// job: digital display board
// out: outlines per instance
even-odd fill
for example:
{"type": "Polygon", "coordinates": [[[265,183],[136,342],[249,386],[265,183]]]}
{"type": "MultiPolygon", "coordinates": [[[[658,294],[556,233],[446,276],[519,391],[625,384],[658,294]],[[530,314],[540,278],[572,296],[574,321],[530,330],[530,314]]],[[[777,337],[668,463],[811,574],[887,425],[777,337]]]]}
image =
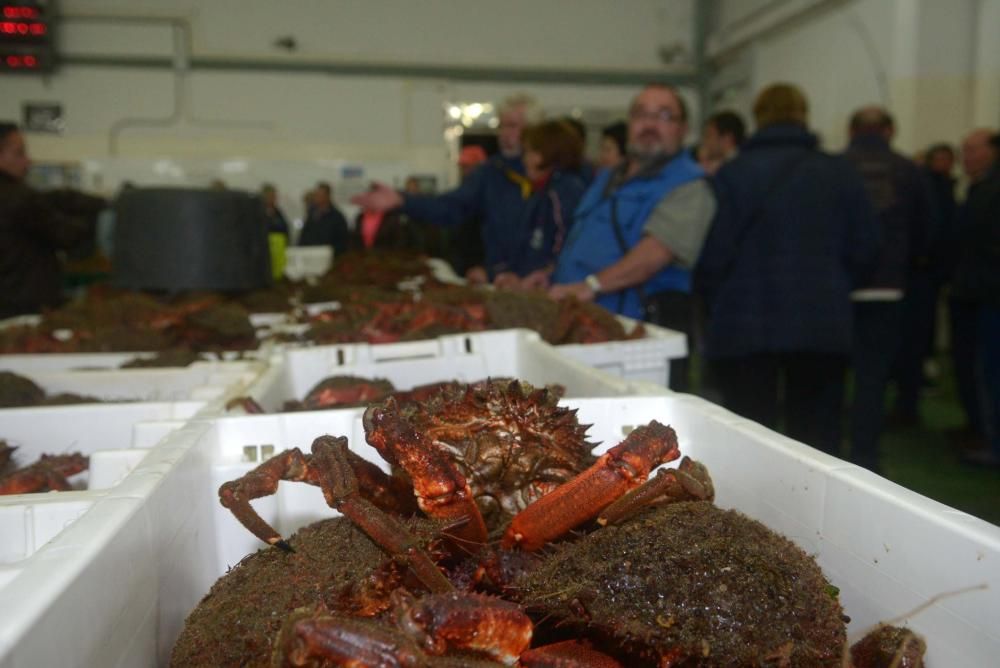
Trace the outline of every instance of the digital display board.
{"type": "Polygon", "coordinates": [[[0,73],[42,73],[51,71],[54,65],[54,53],[52,37],[53,2],[44,0],[14,2],[6,0],[0,0],[0,73]]]}

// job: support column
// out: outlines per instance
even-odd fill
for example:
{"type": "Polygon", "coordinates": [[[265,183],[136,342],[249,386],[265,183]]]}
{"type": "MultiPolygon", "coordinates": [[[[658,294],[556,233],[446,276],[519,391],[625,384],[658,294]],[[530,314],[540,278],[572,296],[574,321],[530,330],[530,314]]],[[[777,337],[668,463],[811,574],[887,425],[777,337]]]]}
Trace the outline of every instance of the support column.
{"type": "Polygon", "coordinates": [[[976,127],[988,127],[1000,130],[1000,41],[997,37],[997,29],[1000,24],[1000,0],[980,0],[978,8],[975,61],[975,77],[973,85],[973,102],[972,125],[976,127]]]}

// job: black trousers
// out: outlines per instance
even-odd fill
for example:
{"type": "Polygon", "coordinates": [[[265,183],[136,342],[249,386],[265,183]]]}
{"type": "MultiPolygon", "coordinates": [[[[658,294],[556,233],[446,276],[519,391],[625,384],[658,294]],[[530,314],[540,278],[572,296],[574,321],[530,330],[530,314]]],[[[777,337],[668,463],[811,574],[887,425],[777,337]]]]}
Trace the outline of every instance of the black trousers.
{"type": "Polygon", "coordinates": [[[896,361],[895,370],[898,392],[896,404],[896,412],[904,417],[915,419],[919,417],[919,408],[923,379],[923,363],[933,352],[939,286],[927,271],[912,273],[908,280],[906,292],[902,304],[900,347],[896,361]]]}
{"type": "Polygon", "coordinates": [[[851,410],[851,460],[855,463],[874,471],[879,471],[878,444],[884,422],[884,402],[893,363],[899,351],[902,331],[901,320],[903,313],[903,301],[863,301],[854,303],[854,348],[853,355],[854,389],[851,410]]]}
{"type": "Polygon", "coordinates": [[[976,371],[977,353],[979,346],[979,313],[980,307],[978,303],[951,298],[948,303],[949,309],[950,342],[952,362],[954,369],[956,386],[960,402],[967,419],[968,427],[979,434],[985,433],[982,412],[982,394],[976,371]]]}
{"type": "Polygon", "coordinates": [[[785,352],[781,353],[763,353],[733,358],[713,359],[709,366],[715,388],[721,393],[723,404],[727,409],[772,429],[779,430],[783,423],[784,433],[790,437],[836,456],[840,456],[841,428],[844,382],[848,361],[848,355],[808,352],[785,352]]]}
{"type": "Polygon", "coordinates": [[[683,333],[687,336],[689,353],[688,357],[670,361],[670,371],[669,388],[674,391],[681,392],[689,392],[690,384],[690,365],[689,360],[693,339],[692,335],[693,315],[693,299],[690,294],[678,292],[664,291],[647,296],[646,302],[647,306],[646,319],[650,323],[683,333]]]}

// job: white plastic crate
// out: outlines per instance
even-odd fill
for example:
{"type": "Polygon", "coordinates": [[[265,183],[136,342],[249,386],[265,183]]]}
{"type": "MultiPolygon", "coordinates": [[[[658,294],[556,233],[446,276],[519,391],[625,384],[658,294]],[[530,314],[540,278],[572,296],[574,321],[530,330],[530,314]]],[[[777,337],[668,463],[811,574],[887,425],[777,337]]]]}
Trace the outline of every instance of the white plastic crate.
{"type": "Polygon", "coordinates": [[[634,384],[600,372],[557,353],[552,347],[541,341],[537,334],[526,330],[502,330],[496,331],[444,336],[429,340],[389,344],[348,344],[289,349],[272,358],[270,367],[250,388],[249,393],[266,411],[280,410],[286,400],[302,399],[311,388],[325,377],[336,375],[352,375],[371,379],[384,378],[401,390],[428,383],[450,380],[473,382],[492,377],[515,377],[538,386],[554,383],[562,385],[569,396],[618,396],[645,392],[634,384]]]}
{"type": "MultiPolygon", "coordinates": [[[[147,359],[154,357],[156,352],[88,353],[0,354],[0,370],[23,374],[42,371],[105,371],[120,370],[122,364],[138,358],[147,359]]],[[[194,363],[186,367],[158,367],[165,369],[189,368],[195,364],[201,365],[216,364],[219,371],[243,372],[260,370],[260,362],[256,359],[236,359],[236,353],[224,353],[225,363],[221,364],[222,360],[209,359],[194,363]]]]}
{"type": "Polygon", "coordinates": [[[184,368],[141,368],[133,369],[58,371],[23,369],[15,372],[32,380],[49,394],[70,393],[89,396],[104,401],[160,401],[211,400],[240,393],[263,372],[265,366],[259,362],[196,362],[184,368]]]}
{"type": "MultiPolygon", "coordinates": [[[[687,357],[689,351],[686,337],[683,333],[642,322],[647,335],[642,339],[586,344],[564,344],[555,347],[559,352],[595,368],[625,379],[649,382],[665,387],[669,386],[670,360],[687,357]]],[[[639,322],[619,315],[618,319],[625,326],[626,332],[632,332],[639,322]]]]}
{"type": "MultiPolygon", "coordinates": [[[[183,460],[196,464],[191,447],[209,423],[197,422],[144,423],[153,429],[136,431],[135,446],[169,432],[171,437],[155,448],[145,450],[145,458],[122,484],[118,494],[43,495],[29,503],[0,501],[0,535],[18,538],[15,545],[0,547],[0,595],[6,603],[0,607],[0,667],[24,667],[58,665],[99,666],[147,666],[156,664],[156,611],[160,598],[156,573],[150,573],[149,564],[158,563],[152,533],[160,528],[151,524],[148,500],[169,472],[175,481],[187,473],[183,460]]],[[[185,499],[164,500],[171,505],[183,505],[185,499]]]]}
{"type": "MultiPolygon", "coordinates": [[[[42,454],[60,455],[78,452],[91,457],[89,470],[69,478],[75,490],[105,490],[118,483],[141,462],[146,452],[168,429],[160,430],[154,439],[136,436],[137,425],[144,421],[154,421],[175,428],[192,417],[204,406],[204,402],[140,402],[128,404],[95,404],[41,407],[24,409],[7,409],[0,411],[0,438],[18,448],[13,454],[13,461],[20,467],[37,461],[42,454]]],[[[14,500],[29,503],[49,495],[32,494],[0,497],[0,502],[14,500]]],[[[75,492],[59,492],[58,496],[80,496],[75,492]]]]}
{"type": "Polygon", "coordinates": [[[300,280],[311,277],[320,276],[326,273],[332,265],[334,260],[333,248],[329,246],[308,246],[306,247],[286,247],[286,254],[285,275],[292,280],[300,280]]]}
{"type": "MultiPolygon", "coordinates": [[[[598,452],[617,443],[630,428],[656,418],[677,428],[682,452],[707,463],[715,481],[719,506],[736,508],[779,531],[816,556],[829,579],[840,588],[852,641],[877,622],[898,617],[944,593],[960,591],[901,621],[927,638],[929,666],[990,666],[1000,651],[1000,634],[994,622],[1000,614],[1000,529],[903,489],[858,468],[783,437],[696,398],[674,394],[664,396],[566,400],[565,404],[579,409],[580,422],[593,423],[590,440],[603,440],[598,452]]],[[[158,446],[126,481],[28,561],[0,594],[17,605],[0,607],[0,666],[56,665],[70,655],[87,665],[143,665],[166,660],[186,615],[217,578],[244,555],[262,546],[218,504],[217,485],[249,471],[257,462],[243,460],[247,452],[265,455],[260,446],[306,447],[322,433],[346,434],[357,453],[372,457],[361,436],[360,410],[226,418],[188,425],[158,446]],[[40,564],[89,529],[86,563],[76,562],[74,578],[58,570],[54,587],[40,564]]],[[[277,495],[254,503],[263,516],[285,534],[312,520],[336,514],[324,504],[319,490],[304,484],[282,483],[277,495]]]]}

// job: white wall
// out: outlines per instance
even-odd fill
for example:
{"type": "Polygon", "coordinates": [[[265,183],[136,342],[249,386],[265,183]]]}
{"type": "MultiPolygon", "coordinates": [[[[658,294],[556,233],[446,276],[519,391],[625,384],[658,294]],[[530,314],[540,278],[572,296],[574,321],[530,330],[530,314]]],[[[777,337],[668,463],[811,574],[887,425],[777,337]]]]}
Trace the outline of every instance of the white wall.
{"type": "Polygon", "coordinates": [[[958,142],[962,135],[977,124],[1000,125],[1000,49],[995,30],[1000,23],[1000,0],[876,0],[753,2],[746,0],[720,0],[712,41],[722,72],[741,65],[751,71],[741,85],[726,91],[734,106],[750,109],[754,94],[771,82],[786,81],[802,87],[810,100],[812,127],[821,135],[827,148],[838,150],[846,144],[846,123],[851,112],[864,104],[882,104],[897,116],[897,146],[904,151],[915,151],[937,141],[958,142]]]}
{"type": "Polygon", "coordinates": [[[363,164],[368,174],[398,182],[409,172],[430,173],[446,184],[454,180],[453,158],[444,140],[445,106],[457,102],[492,102],[518,90],[534,93],[543,106],[561,113],[576,108],[623,112],[637,85],[495,83],[505,70],[566,72],[596,76],[662,74],[661,50],[677,52],[679,67],[690,61],[693,0],[629,0],[621,5],[598,0],[462,0],[272,1],[264,0],[61,0],[57,39],[59,52],[70,58],[91,58],[90,64],[65,65],[51,76],[4,77],[0,117],[20,120],[23,102],[58,102],[64,106],[65,130],[61,135],[29,135],[29,148],[37,160],[75,162],[86,165],[85,186],[111,191],[126,174],[138,182],[204,183],[218,175],[234,186],[256,187],[262,174],[279,183],[286,206],[297,208],[299,192],[318,177],[337,182],[337,172],[344,164],[363,164]],[[225,60],[230,67],[243,61],[380,67],[385,74],[377,76],[201,67],[187,69],[188,55],[201,64],[225,60]],[[485,81],[415,76],[412,68],[481,68],[485,81]],[[95,60],[173,59],[180,54],[182,78],[166,67],[129,67],[95,64],[95,60]],[[191,32],[160,23],[110,21],[109,16],[182,18],[191,32]],[[274,47],[275,38],[294,35],[299,49],[292,55],[274,47]],[[190,34],[190,49],[178,48],[190,34]],[[300,175],[282,179],[281,172],[300,175]]]}

